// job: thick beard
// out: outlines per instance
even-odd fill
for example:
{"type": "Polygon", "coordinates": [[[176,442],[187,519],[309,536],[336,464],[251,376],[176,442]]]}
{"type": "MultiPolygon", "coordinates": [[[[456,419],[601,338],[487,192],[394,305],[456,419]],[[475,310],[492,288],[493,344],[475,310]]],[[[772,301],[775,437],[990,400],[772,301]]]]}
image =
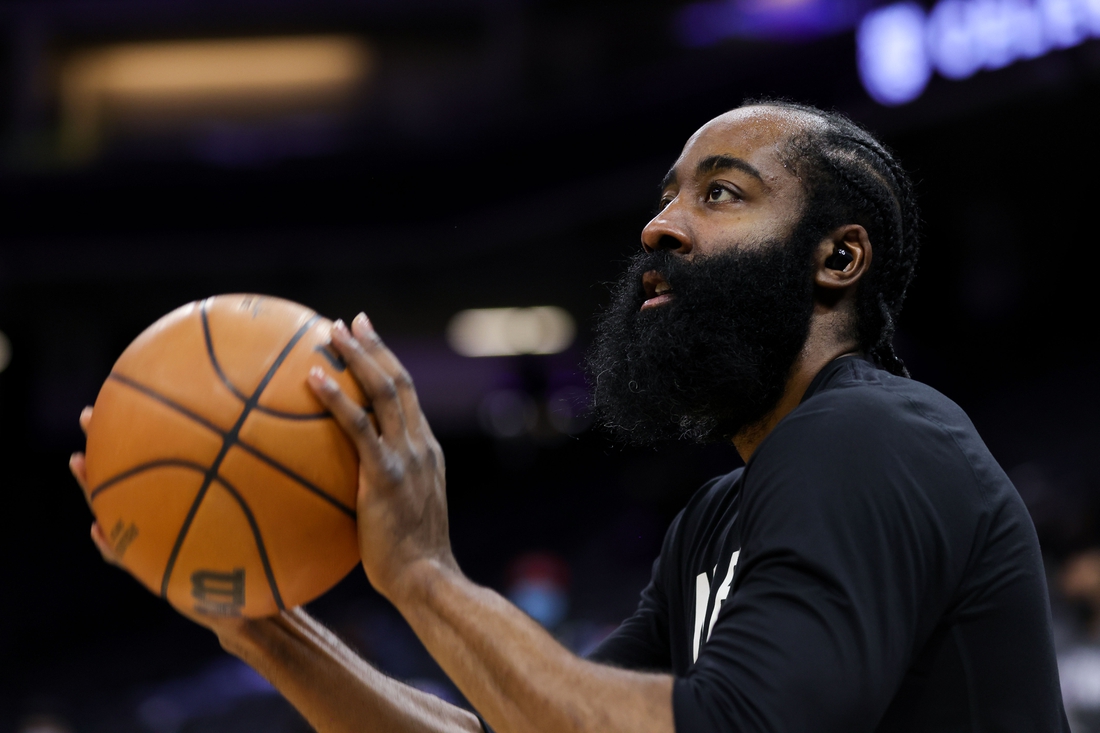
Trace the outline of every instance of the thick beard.
{"type": "Polygon", "coordinates": [[[689,261],[666,250],[636,255],[613,291],[612,301],[598,319],[595,342],[585,357],[596,421],[620,440],[637,445],[651,445],[665,440],[688,439],[700,442],[729,441],[742,430],[761,421],[779,403],[794,364],[806,340],[813,308],[812,252],[820,237],[800,225],[789,238],[768,241],[750,249],[733,248],[721,253],[689,261]],[[643,311],[638,310],[646,298],[641,275],[655,269],[665,277],[675,294],[671,302],[643,311]]]}

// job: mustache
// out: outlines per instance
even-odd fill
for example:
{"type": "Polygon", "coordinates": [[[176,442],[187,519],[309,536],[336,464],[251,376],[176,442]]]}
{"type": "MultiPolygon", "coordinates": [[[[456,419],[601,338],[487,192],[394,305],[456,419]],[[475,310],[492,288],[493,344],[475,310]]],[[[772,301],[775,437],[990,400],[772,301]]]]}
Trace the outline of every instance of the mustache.
{"type": "MultiPolygon", "coordinates": [[[[655,271],[661,274],[674,292],[680,293],[693,291],[693,282],[708,265],[727,256],[724,254],[701,256],[688,259],[669,250],[650,251],[639,252],[631,256],[617,283],[616,294],[640,305],[647,297],[642,278],[646,272],[655,271]]],[[[729,253],[731,259],[736,257],[736,253],[729,253]]]]}

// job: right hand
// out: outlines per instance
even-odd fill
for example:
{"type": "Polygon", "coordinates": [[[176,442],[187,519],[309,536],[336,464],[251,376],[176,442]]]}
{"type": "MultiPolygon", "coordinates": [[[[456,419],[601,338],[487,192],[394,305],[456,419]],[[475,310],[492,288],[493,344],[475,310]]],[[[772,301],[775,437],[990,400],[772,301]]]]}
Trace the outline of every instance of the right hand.
{"type": "MultiPolygon", "coordinates": [[[[264,619],[247,619],[239,617],[225,617],[202,614],[194,611],[176,608],[181,614],[198,624],[215,632],[224,647],[235,636],[241,634],[248,624],[264,621],[264,619]]],[[[117,556],[108,539],[97,522],[93,521],[90,533],[93,542],[106,562],[129,572],[117,556]]],[[[87,486],[85,456],[82,452],[76,452],[71,457],[69,463],[70,469],[81,489],[87,502],[89,493],[87,486]]],[[[86,435],[93,411],[91,406],[83,408],[79,418],[80,426],[86,435]]]]}
{"type": "Polygon", "coordinates": [[[316,395],[357,448],[359,459],[359,486],[357,498],[357,520],[361,561],[370,582],[380,593],[400,608],[401,599],[420,575],[412,570],[421,567],[434,573],[440,569],[459,572],[451,549],[445,488],[445,463],[443,453],[422,412],[410,375],[376,333],[364,313],[355,318],[350,331],[341,320],[334,323],[331,340],[369,401],[373,414],[342,391],[336,382],[317,366],[307,378],[316,395]]]}

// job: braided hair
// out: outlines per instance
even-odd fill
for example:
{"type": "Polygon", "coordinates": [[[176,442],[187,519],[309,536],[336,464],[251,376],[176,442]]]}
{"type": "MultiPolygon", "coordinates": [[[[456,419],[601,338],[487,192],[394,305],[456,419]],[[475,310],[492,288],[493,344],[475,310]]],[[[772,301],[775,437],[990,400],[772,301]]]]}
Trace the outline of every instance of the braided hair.
{"type": "Polygon", "coordinates": [[[791,137],[780,153],[782,160],[799,177],[806,192],[805,224],[823,235],[843,225],[855,223],[864,226],[875,250],[870,268],[859,283],[856,298],[856,337],[862,351],[881,367],[894,374],[909,377],[908,370],[892,348],[896,322],[917,263],[920,218],[911,180],[891,152],[865,129],[838,112],[830,112],[784,100],[749,100],[742,106],[767,106],[800,113],[814,119],[791,137]]]}

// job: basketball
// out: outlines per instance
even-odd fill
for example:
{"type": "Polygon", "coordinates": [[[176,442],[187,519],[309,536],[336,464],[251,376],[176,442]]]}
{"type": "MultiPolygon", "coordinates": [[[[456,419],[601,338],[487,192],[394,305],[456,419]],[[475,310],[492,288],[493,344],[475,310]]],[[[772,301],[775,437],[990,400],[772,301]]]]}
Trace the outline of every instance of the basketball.
{"type": "Polygon", "coordinates": [[[125,349],[99,392],[87,433],[87,491],[95,517],[122,564],[152,591],[181,609],[226,616],[262,617],[310,601],[332,587],[357,564],[356,503],[358,461],[354,446],[305,383],[309,370],[317,364],[335,379],[346,393],[364,404],[362,392],[329,342],[332,323],[302,305],[272,297],[234,293],[184,305],[155,322],[125,349]]]}

